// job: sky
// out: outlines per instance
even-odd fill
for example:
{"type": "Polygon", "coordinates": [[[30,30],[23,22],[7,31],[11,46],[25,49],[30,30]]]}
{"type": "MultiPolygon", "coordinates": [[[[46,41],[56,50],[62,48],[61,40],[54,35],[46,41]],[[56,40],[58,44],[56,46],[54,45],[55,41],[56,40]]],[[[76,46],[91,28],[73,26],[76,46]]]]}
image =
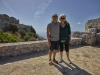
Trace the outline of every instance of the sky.
{"type": "Polygon", "coordinates": [[[67,21],[70,23],[71,27],[71,31],[84,31],[85,29],[85,24],[87,20],[98,18],[100,17],[100,0],[0,0],[0,14],[7,14],[7,15],[15,17],[15,18],[20,20],[20,24],[21,23],[28,25],[32,25],[34,29],[35,29],[38,34],[44,37],[46,37],[46,32],[47,24],[51,22],[51,18],[52,14],[57,13],[58,15],[58,16],[63,13],[64,14],[66,14],[67,21]]]}

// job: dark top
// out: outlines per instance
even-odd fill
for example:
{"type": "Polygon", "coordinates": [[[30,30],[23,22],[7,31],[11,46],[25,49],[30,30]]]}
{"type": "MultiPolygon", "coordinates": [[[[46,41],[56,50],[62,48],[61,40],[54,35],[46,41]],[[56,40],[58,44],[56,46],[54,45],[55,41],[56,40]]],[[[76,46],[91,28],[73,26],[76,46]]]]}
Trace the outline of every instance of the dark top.
{"type": "Polygon", "coordinates": [[[69,22],[68,24],[63,27],[60,25],[60,43],[63,43],[68,44],[69,38],[69,34],[71,34],[71,30],[69,22]]]}

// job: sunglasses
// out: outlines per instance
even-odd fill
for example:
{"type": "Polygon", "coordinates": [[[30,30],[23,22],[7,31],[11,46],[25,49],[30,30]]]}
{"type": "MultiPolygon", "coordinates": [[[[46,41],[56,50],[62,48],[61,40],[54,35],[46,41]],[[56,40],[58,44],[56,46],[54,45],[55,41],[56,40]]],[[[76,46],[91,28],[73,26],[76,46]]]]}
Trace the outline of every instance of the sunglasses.
{"type": "Polygon", "coordinates": [[[62,18],[60,19],[64,19],[66,18],[62,18]]]}

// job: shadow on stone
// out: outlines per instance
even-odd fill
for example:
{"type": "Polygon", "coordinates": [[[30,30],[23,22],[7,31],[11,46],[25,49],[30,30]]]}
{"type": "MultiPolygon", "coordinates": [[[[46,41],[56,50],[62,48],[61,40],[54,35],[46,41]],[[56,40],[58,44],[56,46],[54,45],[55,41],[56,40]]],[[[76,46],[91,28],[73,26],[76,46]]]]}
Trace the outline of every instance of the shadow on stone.
{"type": "Polygon", "coordinates": [[[44,50],[46,51],[42,51],[36,52],[38,51],[31,53],[25,54],[17,55],[19,56],[9,57],[4,57],[0,58],[0,65],[4,64],[18,61],[28,59],[37,57],[47,55],[48,54],[48,50],[44,50]]]}
{"type": "Polygon", "coordinates": [[[73,64],[68,64],[64,61],[63,63],[66,65],[64,66],[61,64],[54,64],[55,67],[64,75],[91,75],[91,74],[80,68],[74,64],[72,63],[73,64]]]}
{"type": "Polygon", "coordinates": [[[100,45],[93,45],[92,47],[100,48],[100,45]]]}
{"type": "Polygon", "coordinates": [[[71,44],[69,48],[72,49],[83,47],[85,46],[83,45],[72,45],[71,47],[71,44]]]}

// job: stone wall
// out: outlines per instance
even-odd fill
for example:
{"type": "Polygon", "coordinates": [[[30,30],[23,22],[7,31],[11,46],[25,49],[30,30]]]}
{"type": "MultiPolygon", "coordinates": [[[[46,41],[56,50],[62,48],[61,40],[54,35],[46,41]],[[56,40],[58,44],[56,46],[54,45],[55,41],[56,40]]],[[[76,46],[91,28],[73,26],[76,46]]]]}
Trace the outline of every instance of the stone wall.
{"type": "MultiPolygon", "coordinates": [[[[30,53],[37,51],[49,50],[49,48],[47,40],[43,40],[45,41],[40,41],[30,42],[26,42],[12,43],[7,43],[3,44],[5,43],[1,44],[0,45],[0,55],[1,57],[8,56],[16,56],[21,54],[30,53]]],[[[70,45],[81,45],[82,41],[82,39],[80,38],[76,38],[72,39],[72,44],[70,45]]]]}

